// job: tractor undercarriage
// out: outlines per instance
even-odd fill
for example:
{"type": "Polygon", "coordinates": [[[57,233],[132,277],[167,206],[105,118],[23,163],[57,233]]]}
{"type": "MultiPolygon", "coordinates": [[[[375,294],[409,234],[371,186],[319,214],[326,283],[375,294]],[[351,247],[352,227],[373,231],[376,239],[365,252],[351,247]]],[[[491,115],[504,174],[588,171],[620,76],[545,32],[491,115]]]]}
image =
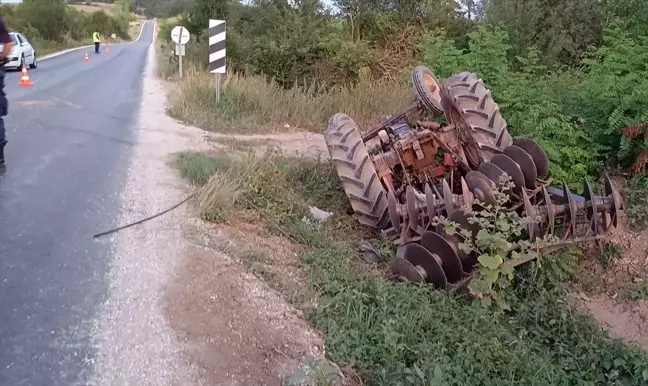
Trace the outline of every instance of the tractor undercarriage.
{"type": "MultiPolygon", "coordinates": [[[[481,206],[496,204],[497,191],[506,180],[513,182],[506,210],[531,219],[526,234],[529,241],[551,237],[554,241],[543,245],[542,250],[550,251],[573,244],[602,238],[611,228],[617,226],[618,211],[624,209],[622,198],[609,177],[605,178],[605,191],[603,196],[596,196],[589,182],[584,182],[584,196],[575,196],[564,182],[554,188],[549,174],[549,161],[543,149],[533,140],[526,138],[512,138],[493,98],[481,80],[474,73],[460,73],[440,84],[430,70],[424,67],[417,67],[411,76],[418,100],[406,109],[362,135],[351,117],[340,113],[330,118],[325,138],[330,155],[359,222],[394,238],[398,249],[391,266],[395,276],[403,281],[426,282],[448,290],[460,288],[471,279],[477,260],[475,254],[465,254],[459,246],[460,237],[445,233],[435,220],[441,216],[460,225],[475,237],[480,228],[469,221],[471,214],[481,206]],[[446,117],[448,124],[426,120],[429,115],[446,117]]],[[[523,259],[515,262],[515,266],[529,261],[523,259]]]]}

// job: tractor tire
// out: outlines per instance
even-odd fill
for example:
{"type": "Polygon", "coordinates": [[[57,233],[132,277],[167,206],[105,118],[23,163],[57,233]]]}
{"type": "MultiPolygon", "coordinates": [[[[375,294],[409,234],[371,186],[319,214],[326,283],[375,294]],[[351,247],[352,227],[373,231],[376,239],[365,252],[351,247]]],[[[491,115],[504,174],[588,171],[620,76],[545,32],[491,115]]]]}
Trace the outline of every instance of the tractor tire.
{"type": "Polygon", "coordinates": [[[345,192],[349,199],[352,208],[360,223],[375,230],[385,229],[388,223],[388,203],[386,191],[380,179],[355,122],[347,114],[339,113],[330,118],[324,137],[329,153],[332,162],[342,183],[345,192]]]}
{"type": "Polygon", "coordinates": [[[490,160],[494,154],[500,153],[507,147],[513,145],[513,140],[507,129],[507,124],[501,114],[498,106],[493,99],[490,91],[476,74],[468,72],[463,72],[448,79],[443,83],[442,100],[447,120],[456,126],[468,129],[479,148],[478,150],[482,160],[486,162],[490,160]]]}
{"type": "Polygon", "coordinates": [[[441,102],[441,98],[440,94],[441,90],[441,84],[431,70],[424,66],[417,66],[412,73],[412,81],[416,94],[417,98],[420,102],[427,110],[435,115],[443,115],[444,111],[441,102]],[[432,86],[434,86],[435,90],[431,90],[432,86]]]}

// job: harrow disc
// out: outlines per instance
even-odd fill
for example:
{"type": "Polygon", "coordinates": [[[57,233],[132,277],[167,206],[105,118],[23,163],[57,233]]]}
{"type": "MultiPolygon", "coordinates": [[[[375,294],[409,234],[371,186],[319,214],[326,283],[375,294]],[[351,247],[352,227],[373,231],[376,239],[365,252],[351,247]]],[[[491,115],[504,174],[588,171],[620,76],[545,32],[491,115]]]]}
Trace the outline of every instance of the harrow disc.
{"type": "Polygon", "coordinates": [[[537,168],[531,156],[525,151],[521,148],[514,145],[504,148],[504,154],[506,155],[518,164],[521,170],[524,177],[525,184],[528,189],[534,189],[537,177],[537,168]]]}
{"type": "Polygon", "coordinates": [[[536,142],[531,139],[527,138],[518,138],[513,141],[513,145],[514,145],[522,149],[531,156],[535,164],[537,171],[537,176],[544,176],[548,175],[549,169],[549,161],[547,156],[544,150],[536,142]]]}
{"type": "Polygon", "coordinates": [[[625,205],[623,201],[619,192],[615,188],[609,176],[606,175],[605,180],[605,195],[611,198],[612,202],[611,214],[612,220],[612,225],[616,228],[618,225],[618,211],[625,209],[625,205]]]}
{"type": "Polygon", "coordinates": [[[501,168],[494,164],[490,162],[486,162],[481,165],[478,169],[478,171],[486,176],[490,180],[495,183],[496,187],[501,187],[501,181],[500,183],[501,176],[506,175],[506,174],[501,168]]]}
{"type": "Polygon", "coordinates": [[[442,267],[448,282],[452,283],[461,280],[463,273],[463,269],[461,261],[453,248],[443,237],[436,233],[427,231],[423,235],[421,241],[421,245],[429,252],[440,259],[442,263],[442,267]]]}
{"type": "Polygon", "coordinates": [[[565,222],[565,228],[570,230],[573,236],[577,231],[577,217],[578,207],[577,203],[574,199],[566,183],[563,181],[563,197],[567,200],[567,204],[564,216],[565,222]]]}
{"type": "Polygon", "coordinates": [[[444,179],[442,184],[443,186],[443,198],[444,200],[446,213],[449,214],[453,212],[455,208],[455,207],[453,203],[453,196],[452,191],[447,181],[444,179]]]}
{"type": "Polygon", "coordinates": [[[437,201],[432,189],[428,183],[426,183],[424,190],[426,202],[427,210],[427,214],[431,222],[437,215],[437,201]]]}
{"type": "Polygon", "coordinates": [[[544,205],[546,209],[547,215],[547,223],[546,225],[547,229],[546,235],[554,234],[555,230],[556,209],[547,190],[545,186],[542,186],[542,192],[544,200],[544,205]]]}
{"type": "Polygon", "coordinates": [[[461,210],[454,210],[447,219],[460,225],[462,229],[468,230],[471,234],[473,242],[476,236],[480,229],[480,226],[476,223],[470,223],[468,214],[461,210]]]}
{"type": "Polygon", "coordinates": [[[595,196],[589,181],[584,181],[584,197],[586,201],[590,203],[590,205],[586,207],[586,215],[589,222],[590,220],[590,227],[592,231],[596,234],[600,234],[600,229],[599,227],[601,218],[598,209],[597,200],[595,196]]]}
{"type": "Polygon", "coordinates": [[[520,167],[521,166],[508,156],[504,154],[497,154],[492,157],[491,162],[492,163],[497,166],[512,179],[514,186],[513,191],[520,192],[524,188],[525,184],[525,178],[520,167]]]}
{"type": "Polygon", "coordinates": [[[466,273],[470,273],[475,265],[477,264],[477,257],[476,253],[467,254],[458,246],[462,241],[461,237],[457,235],[450,235],[446,233],[442,226],[440,226],[439,235],[444,238],[447,243],[451,246],[459,258],[462,264],[463,271],[466,273]]]}
{"type": "Polygon", "coordinates": [[[466,175],[465,179],[469,190],[474,194],[474,197],[488,205],[496,205],[495,188],[495,184],[485,175],[478,171],[469,171],[466,175]]]}
{"type": "Polygon", "coordinates": [[[448,281],[441,264],[443,263],[439,256],[436,257],[421,245],[413,243],[402,245],[397,249],[396,256],[391,266],[393,273],[399,277],[406,278],[408,281],[432,283],[435,287],[442,289],[446,287],[448,281]]]}

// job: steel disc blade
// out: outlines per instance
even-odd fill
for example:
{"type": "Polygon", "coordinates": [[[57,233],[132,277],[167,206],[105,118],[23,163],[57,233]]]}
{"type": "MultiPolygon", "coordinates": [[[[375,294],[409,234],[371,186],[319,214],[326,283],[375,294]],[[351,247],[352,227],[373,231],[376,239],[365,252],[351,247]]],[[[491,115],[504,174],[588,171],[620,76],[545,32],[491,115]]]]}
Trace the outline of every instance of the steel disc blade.
{"type": "Polygon", "coordinates": [[[472,237],[473,242],[475,238],[480,229],[479,225],[475,223],[474,225],[469,222],[469,216],[464,212],[460,210],[456,210],[449,216],[448,220],[456,223],[460,225],[464,229],[468,230],[472,237]]]}
{"type": "Polygon", "coordinates": [[[525,186],[529,189],[535,189],[537,176],[538,175],[537,168],[531,156],[525,151],[521,148],[514,145],[504,148],[504,154],[508,156],[518,164],[524,176],[525,186]]]}
{"type": "Polygon", "coordinates": [[[388,211],[390,219],[392,226],[396,232],[396,233],[401,234],[401,217],[397,210],[398,203],[395,196],[390,189],[388,192],[388,211]]]}
{"type": "Polygon", "coordinates": [[[544,185],[542,188],[542,193],[544,198],[545,204],[544,203],[547,213],[548,230],[547,234],[554,234],[555,230],[556,209],[547,190],[544,185]]]}
{"type": "Polygon", "coordinates": [[[547,176],[549,171],[549,161],[547,156],[545,152],[540,145],[531,139],[527,138],[520,138],[513,141],[513,145],[518,146],[531,156],[536,166],[537,174],[539,176],[547,176]]]}
{"type": "Polygon", "coordinates": [[[450,187],[447,181],[444,179],[442,183],[443,187],[443,199],[445,204],[446,214],[448,215],[453,212],[455,208],[453,202],[452,192],[450,187]]]}
{"type": "Polygon", "coordinates": [[[532,205],[528,196],[525,190],[522,190],[522,196],[524,207],[524,212],[526,217],[530,218],[535,221],[527,225],[527,230],[530,237],[530,241],[534,242],[536,235],[537,237],[539,232],[538,221],[538,208],[534,205],[532,205]]]}
{"type": "Polygon", "coordinates": [[[478,171],[470,171],[464,176],[469,189],[473,194],[475,198],[489,205],[496,205],[495,184],[484,174],[478,171]]]}
{"type": "Polygon", "coordinates": [[[474,197],[471,190],[470,190],[466,181],[464,177],[461,177],[462,196],[463,200],[463,205],[467,210],[471,210],[473,205],[474,197]]]}
{"type": "Polygon", "coordinates": [[[607,174],[605,177],[605,195],[611,198],[613,206],[612,211],[611,209],[612,225],[616,228],[618,225],[618,211],[623,210],[624,208],[624,204],[621,195],[615,187],[612,181],[607,174]]]}
{"type": "Polygon", "coordinates": [[[586,205],[586,212],[587,218],[590,222],[590,228],[595,234],[599,234],[600,230],[599,226],[601,221],[600,216],[597,205],[597,197],[595,196],[589,181],[586,180],[584,183],[584,196],[586,204],[589,202],[589,206],[586,205]]]}
{"type": "Polygon", "coordinates": [[[436,287],[442,289],[446,287],[447,283],[447,278],[440,264],[428,250],[419,244],[410,243],[403,246],[402,252],[401,256],[415,267],[420,266],[426,273],[426,282],[431,283],[436,287]]]}
{"type": "Polygon", "coordinates": [[[563,196],[567,201],[567,206],[564,217],[565,217],[565,221],[569,228],[571,228],[572,235],[576,235],[576,230],[577,208],[577,204],[572,195],[566,183],[563,180],[563,196]]]}
{"type": "Polygon", "coordinates": [[[478,171],[485,175],[488,178],[496,185],[494,186],[501,187],[500,177],[507,174],[504,171],[496,165],[490,162],[486,162],[481,165],[478,169],[478,171]]]}
{"type": "Polygon", "coordinates": [[[426,204],[427,213],[430,221],[432,221],[437,215],[437,201],[432,189],[428,183],[426,183],[424,188],[426,204]]]}
{"type": "MultiPolygon", "coordinates": [[[[391,272],[401,280],[408,282],[421,283],[425,283],[426,281],[422,274],[408,261],[400,256],[396,256],[392,261],[390,266],[391,272]]],[[[403,247],[402,245],[399,249],[403,247]]]]}
{"type": "Polygon", "coordinates": [[[442,229],[437,233],[444,238],[453,249],[459,258],[462,264],[463,271],[466,273],[470,273],[475,265],[477,264],[477,257],[476,253],[466,254],[458,245],[464,240],[457,235],[449,235],[442,229]]]}
{"type": "Polygon", "coordinates": [[[491,162],[497,166],[512,179],[512,181],[515,186],[513,189],[514,191],[519,192],[525,187],[525,178],[519,165],[511,158],[504,154],[496,154],[491,158],[491,162]]]}
{"type": "Polygon", "coordinates": [[[432,232],[425,232],[422,236],[421,241],[421,245],[431,253],[439,257],[443,263],[443,268],[448,282],[453,283],[459,281],[463,275],[463,269],[461,261],[453,248],[445,239],[436,233],[432,232]]]}

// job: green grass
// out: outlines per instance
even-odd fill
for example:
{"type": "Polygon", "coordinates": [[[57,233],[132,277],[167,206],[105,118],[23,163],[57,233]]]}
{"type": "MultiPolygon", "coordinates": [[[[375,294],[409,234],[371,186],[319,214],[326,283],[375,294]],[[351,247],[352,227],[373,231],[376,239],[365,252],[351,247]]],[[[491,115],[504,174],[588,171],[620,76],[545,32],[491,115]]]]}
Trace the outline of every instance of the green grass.
{"type": "MultiPolygon", "coordinates": [[[[281,228],[281,233],[309,247],[300,259],[309,274],[304,296],[316,298],[317,308],[305,309],[310,320],[325,334],[328,357],[341,366],[352,366],[362,377],[366,385],[478,385],[482,386],[531,385],[648,385],[648,355],[611,338],[596,326],[592,319],[567,303],[562,283],[572,278],[577,256],[565,256],[560,259],[546,258],[541,271],[537,265],[528,265],[517,274],[511,302],[512,312],[492,311],[460,297],[439,292],[427,286],[398,283],[365,275],[353,242],[358,233],[349,226],[346,199],[337,178],[328,164],[292,160],[272,155],[257,164],[248,159],[237,161],[221,155],[184,154],[179,163],[182,173],[193,182],[200,183],[209,180],[209,173],[239,171],[243,199],[236,204],[243,210],[256,210],[270,229],[281,228]],[[309,204],[336,213],[323,228],[301,222],[309,204]],[[345,242],[335,232],[346,233],[345,242]]],[[[253,259],[258,262],[261,258],[253,253],[253,259]]]]}

